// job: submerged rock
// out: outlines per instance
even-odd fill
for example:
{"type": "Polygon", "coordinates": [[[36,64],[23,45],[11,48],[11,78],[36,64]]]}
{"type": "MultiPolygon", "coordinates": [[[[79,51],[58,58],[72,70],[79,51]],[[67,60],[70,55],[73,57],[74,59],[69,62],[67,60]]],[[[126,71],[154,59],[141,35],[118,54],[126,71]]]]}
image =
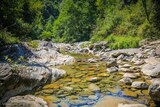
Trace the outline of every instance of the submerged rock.
{"type": "Polygon", "coordinates": [[[100,89],[97,85],[92,83],[93,84],[89,84],[88,88],[92,91],[100,91],[100,89]]]}
{"type": "Polygon", "coordinates": [[[148,107],[146,105],[142,104],[118,104],[118,107],[148,107]]]}
{"type": "Polygon", "coordinates": [[[46,102],[42,99],[34,96],[32,95],[26,95],[24,96],[19,96],[13,97],[8,100],[5,105],[7,107],[48,107],[46,102]]]}

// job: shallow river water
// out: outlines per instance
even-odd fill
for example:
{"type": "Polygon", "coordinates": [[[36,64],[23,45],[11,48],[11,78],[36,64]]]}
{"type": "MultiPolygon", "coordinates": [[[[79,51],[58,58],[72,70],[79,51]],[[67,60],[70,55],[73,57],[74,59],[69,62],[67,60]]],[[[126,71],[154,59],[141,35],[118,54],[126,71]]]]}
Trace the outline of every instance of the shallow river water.
{"type": "MultiPolygon", "coordinates": [[[[141,103],[151,107],[155,104],[153,102],[150,98],[148,94],[147,90],[138,90],[130,87],[130,85],[125,85],[119,82],[118,81],[122,78],[123,74],[124,73],[118,72],[109,74],[106,70],[105,62],[101,61],[100,61],[96,63],[91,63],[87,62],[87,57],[79,56],[77,62],[71,65],[68,65],[57,67],[63,69],[67,72],[67,75],[55,81],[54,81],[50,84],[48,84],[41,88],[37,89],[35,95],[40,97],[47,101],[48,105],[51,107],[104,107],[117,107],[118,103],[141,103]]],[[[140,78],[143,79],[143,76],[140,78]]]]}

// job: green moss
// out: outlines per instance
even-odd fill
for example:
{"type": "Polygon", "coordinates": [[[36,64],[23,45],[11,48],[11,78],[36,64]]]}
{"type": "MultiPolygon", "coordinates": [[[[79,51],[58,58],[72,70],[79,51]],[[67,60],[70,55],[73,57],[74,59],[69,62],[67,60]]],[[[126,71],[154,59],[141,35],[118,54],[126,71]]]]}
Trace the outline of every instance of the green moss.
{"type": "Polygon", "coordinates": [[[39,43],[37,42],[39,41],[32,41],[28,42],[28,45],[32,48],[38,48],[39,43]]]}

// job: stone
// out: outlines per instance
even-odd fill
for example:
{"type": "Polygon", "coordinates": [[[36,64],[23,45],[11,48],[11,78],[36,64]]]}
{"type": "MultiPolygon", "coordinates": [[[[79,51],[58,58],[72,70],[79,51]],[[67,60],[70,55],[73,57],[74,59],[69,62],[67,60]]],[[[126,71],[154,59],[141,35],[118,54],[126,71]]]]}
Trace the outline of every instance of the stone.
{"type": "Polygon", "coordinates": [[[38,96],[43,99],[48,103],[59,103],[60,102],[60,98],[59,100],[56,96],[52,95],[53,96],[38,96]]]}
{"type": "Polygon", "coordinates": [[[46,89],[48,90],[43,90],[43,93],[48,94],[52,94],[53,92],[53,90],[51,89],[46,89]]]}
{"type": "Polygon", "coordinates": [[[138,94],[128,89],[124,89],[123,94],[126,96],[134,97],[137,98],[138,94]]]}
{"type": "Polygon", "coordinates": [[[148,92],[151,98],[156,101],[160,101],[160,83],[154,83],[150,85],[148,89],[148,92]]]}
{"type": "Polygon", "coordinates": [[[128,77],[132,79],[138,78],[139,74],[140,73],[126,73],[122,76],[124,77],[128,77]]]}
{"type": "Polygon", "coordinates": [[[40,46],[38,50],[32,50],[33,55],[29,58],[29,62],[35,62],[43,65],[50,66],[64,65],[69,64],[71,64],[76,61],[75,60],[72,56],[66,55],[62,55],[62,54],[58,52],[53,48],[48,47],[40,46]]]}
{"type": "Polygon", "coordinates": [[[118,68],[116,67],[109,67],[111,68],[107,68],[107,72],[109,73],[113,73],[118,71],[118,68]]]}
{"type": "Polygon", "coordinates": [[[87,102],[83,100],[71,100],[69,103],[72,105],[76,106],[80,105],[84,105],[88,103],[87,102]]]}
{"type": "Polygon", "coordinates": [[[116,60],[114,59],[110,59],[110,60],[106,62],[106,66],[107,68],[115,66],[117,66],[116,60]]]}
{"type": "Polygon", "coordinates": [[[129,64],[125,64],[124,63],[123,68],[130,68],[132,66],[129,64]]]}
{"type": "Polygon", "coordinates": [[[88,58],[88,62],[92,63],[96,63],[97,61],[97,59],[90,58],[89,60],[88,58]]]}
{"type": "Polygon", "coordinates": [[[153,65],[151,64],[145,64],[142,68],[142,70],[141,70],[145,75],[153,77],[160,77],[160,64],[153,65]]]}
{"type": "Polygon", "coordinates": [[[72,90],[73,92],[73,87],[63,87],[63,90],[71,92],[72,90]]]}
{"type": "Polygon", "coordinates": [[[138,81],[136,81],[132,83],[131,87],[139,89],[144,89],[148,88],[148,85],[144,82],[138,81]]]}
{"type": "MultiPolygon", "coordinates": [[[[3,97],[0,97],[3,99],[0,99],[0,104],[4,102],[10,98],[10,97],[15,96],[24,92],[29,91],[30,91],[36,87],[37,87],[41,86],[45,84],[49,81],[53,79],[52,78],[56,79],[60,77],[62,74],[59,72],[55,72],[52,70],[44,66],[36,65],[23,65],[19,64],[15,66],[12,66],[12,71],[15,72],[14,75],[11,76],[8,81],[9,81],[5,87],[4,91],[3,92],[3,97]],[[16,76],[16,80],[15,78],[16,76]]],[[[6,80],[5,82],[7,82],[6,80]]]]}
{"type": "Polygon", "coordinates": [[[92,83],[93,84],[89,84],[88,88],[92,91],[96,92],[94,91],[100,91],[100,89],[96,84],[92,83]]]}
{"type": "Polygon", "coordinates": [[[118,104],[118,107],[148,107],[146,105],[142,104],[118,104]]]}
{"type": "Polygon", "coordinates": [[[48,84],[44,86],[43,89],[59,89],[60,87],[60,85],[58,84],[48,84]]]}
{"type": "Polygon", "coordinates": [[[117,104],[124,103],[133,103],[133,101],[127,100],[127,99],[114,96],[106,96],[104,97],[93,106],[94,107],[116,107],[119,105],[117,104]]]}
{"type": "Polygon", "coordinates": [[[101,73],[96,76],[101,77],[106,77],[111,76],[109,74],[105,73],[101,73]]]}
{"type": "Polygon", "coordinates": [[[98,97],[94,95],[91,95],[87,97],[91,100],[97,100],[98,98],[98,97]]]}
{"type": "Polygon", "coordinates": [[[8,107],[48,107],[46,102],[42,99],[34,96],[32,95],[26,95],[24,96],[18,96],[12,97],[6,102],[5,106],[8,107]]]}
{"type": "Polygon", "coordinates": [[[98,77],[87,77],[87,80],[90,82],[96,82],[100,81],[100,78],[98,77]]]}
{"type": "Polygon", "coordinates": [[[160,46],[159,44],[156,48],[156,55],[160,56],[160,46]]]}
{"type": "Polygon", "coordinates": [[[125,56],[125,55],[122,54],[118,56],[117,59],[118,60],[123,60],[125,56]]]}
{"type": "Polygon", "coordinates": [[[128,85],[132,84],[133,81],[131,81],[133,80],[128,77],[124,77],[124,78],[119,81],[122,82],[126,84],[130,84],[128,85]]]}
{"type": "Polygon", "coordinates": [[[160,85],[160,78],[153,78],[150,80],[152,84],[155,83],[159,83],[160,85]]]}
{"type": "Polygon", "coordinates": [[[118,71],[129,72],[131,70],[128,68],[119,68],[118,71]]]}
{"type": "Polygon", "coordinates": [[[138,61],[135,61],[134,65],[139,66],[144,64],[145,62],[142,60],[138,61]]]}
{"type": "Polygon", "coordinates": [[[10,65],[6,63],[0,63],[0,79],[1,81],[5,81],[9,79],[10,78],[12,73],[12,69],[10,65]]]}

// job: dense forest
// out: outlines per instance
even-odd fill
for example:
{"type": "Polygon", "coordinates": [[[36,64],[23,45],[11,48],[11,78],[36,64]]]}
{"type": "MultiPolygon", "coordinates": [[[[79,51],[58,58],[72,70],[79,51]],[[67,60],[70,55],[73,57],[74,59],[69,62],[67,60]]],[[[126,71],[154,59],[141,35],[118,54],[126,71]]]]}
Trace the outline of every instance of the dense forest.
{"type": "MultiPolygon", "coordinates": [[[[118,45],[127,41],[126,45],[130,47],[135,47],[138,41],[143,38],[149,38],[153,39],[160,38],[160,1],[158,0],[1,0],[0,3],[0,45],[14,43],[24,40],[23,41],[38,39],[45,40],[51,40],[55,42],[69,42],[90,41],[94,42],[101,41],[110,41],[114,42],[119,41],[118,45]]],[[[117,44],[113,44],[113,46],[117,47],[117,44]]]]}

